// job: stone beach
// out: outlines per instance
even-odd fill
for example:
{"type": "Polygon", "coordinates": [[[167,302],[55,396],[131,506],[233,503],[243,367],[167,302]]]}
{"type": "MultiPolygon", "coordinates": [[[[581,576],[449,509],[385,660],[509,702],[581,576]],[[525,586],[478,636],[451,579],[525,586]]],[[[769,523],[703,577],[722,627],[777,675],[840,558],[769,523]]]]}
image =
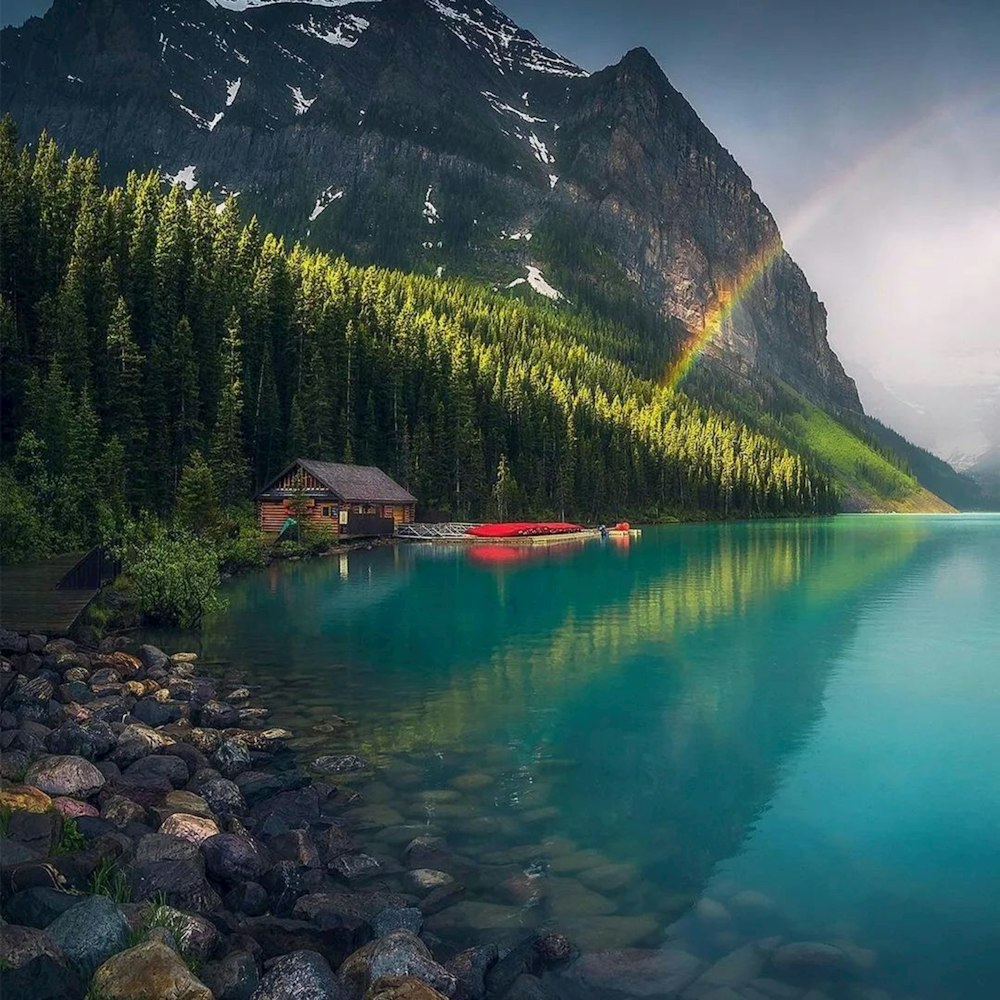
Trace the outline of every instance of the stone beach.
{"type": "Polygon", "coordinates": [[[708,951],[673,938],[662,913],[636,912],[622,901],[641,899],[636,866],[543,832],[548,813],[544,781],[520,797],[518,823],[483,809],[497,780],[483,760],[435,788],[422,787],[411,760],[373,764],[360,752],[344,752],[323,734],[345,730],[337,716],[301,740],[268,722],[268,709],[253,703],[251,690],[210,676],[192,653],[168,655],[156,647],[113,638],[96,647],[9,632],[0,634],[0,776],[0,885],[4,923],[0,928],[0,978],[5,996],[102,1000],[430,1000],[534,1000],[603,997],[682,997],[686,1000],[882,1000],[889,995],[862,984],[875,956],[853,945],[770,938],[746,941],[732,930],[741,913],[767,909],[767,898],[746,890],[727,901],[682,902],[712,943],[708,951]],[[526,835],[538,829],[537,841],[504,848],[512,829],[526,835]]]}

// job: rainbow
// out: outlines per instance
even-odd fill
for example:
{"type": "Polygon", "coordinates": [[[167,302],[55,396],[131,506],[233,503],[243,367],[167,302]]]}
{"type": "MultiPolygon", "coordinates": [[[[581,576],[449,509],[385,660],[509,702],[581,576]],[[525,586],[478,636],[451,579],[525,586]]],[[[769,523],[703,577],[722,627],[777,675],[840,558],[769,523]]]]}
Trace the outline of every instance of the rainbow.
{"type": "MultiPolygon", "coordinates": [[[[974,88],[958,99],[936,105],[902,127],[880,143],[866,150],[864,154],[808,198],[792,215],[786,231],[793,242],[812,228],[833,210],[842,196],[858,182],[863,175],[902,149],[930,127],[938,125],[960,114],[968,113],[993,98],[1000,97],[1000,90],[992,80],[987,85],[974,88]]],[[[680,384],[706,349],[718,335],[739,304],[769,271],[784,252],[784,245],[779,235],[753,256],[742,269],[731,286],[720,291],[705,313],[700,328],[689,335],[678,355],[668,367],[659,384],[672,391],[680,384]]]]}

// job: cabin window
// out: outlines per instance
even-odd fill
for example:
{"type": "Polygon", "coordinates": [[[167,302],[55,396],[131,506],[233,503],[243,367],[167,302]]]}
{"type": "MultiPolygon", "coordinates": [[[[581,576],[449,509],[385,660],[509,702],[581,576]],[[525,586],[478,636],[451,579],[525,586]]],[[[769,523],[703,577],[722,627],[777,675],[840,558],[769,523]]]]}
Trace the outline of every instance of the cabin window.
{"type": "Polygon", "coordinates": [[[324,505],[322,508],[322,515],[325,517],[331,517],[331,507],[328,505],[324,505]]]}

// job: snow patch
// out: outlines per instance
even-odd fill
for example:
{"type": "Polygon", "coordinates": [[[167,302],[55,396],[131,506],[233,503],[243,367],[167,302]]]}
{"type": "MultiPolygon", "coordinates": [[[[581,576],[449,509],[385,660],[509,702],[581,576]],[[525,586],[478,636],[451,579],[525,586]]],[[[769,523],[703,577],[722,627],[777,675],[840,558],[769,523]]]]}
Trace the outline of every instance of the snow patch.
{"type": "Polygon", "coordinates": [[[429,224],[437,224],[440,220],[440,216],[438,211],[434,204],[430,200],[433,188],[432,186],[429,186],[425,196],[424,206],[422,214],[429,224]]]}
{"type": "Polygon", "coordinates": [[[308,24],[295,25],[299,31],[320,39],[332,45],[350,48],[356,45],[363,31],[370,26],[370,22],[363,18],[356,15],[347,15],[332,31],[317,22],[314,18],[310,17],[308,24]]]}
{"type": "Polygon", "coordinates": [[[307,112],[316,99],[315,97],[310,99],[305,98],[300,88],[287,85],[289,90],[292,92],[294,110],[297,117],[307,112]]]}
{"type": "Polygon", "coordinates": [[[533,233],[529,231],[509,233],[509,235],[505,230],[501,232],[501,239],[517,241],[523,240],[529,241],[533,238],[533,233]]]}
{"type": "Polygon", "coordinates": [[[529,134],[528,141],[536,157],[542,164],[547,165],[555,162],[554,158],[549,152],[546,145],[534,132],[529,134]]]}
{"type": "Polygon", "coordinates": [[[211,119],[206,119],[188,107],[183,103],[184,98],[175,91],[171,90],[170,94],[178,101],[179,107],[195,121],[199,128],[205,129],[212,132],[224,116],[224,112],[219,112],[211,119]]]}
{"type": "Polygon", "coordinates": [[[334,202],[343,197],[345,191],[341,190],[335,192],[332,186],[319,193],[314,207],[309,217],[310,222],[314,221],[334,202]]]}
{"type": "Polygon", "coordinates": [[[192,190],[199,185],[196,179],[196,165],[189,165],[180,169],[175,175],[163,174],[163,179],[172,185],[180,184],[188,191],[192,190]]]}
{"type": "Polygon", "coordinates": [[[545,123],[546,119],[530,115],[519,109],[502,102],[496,95],[490,92],[484,91],[480,93],[487,99],[494,111],[500,114],[509,114],[517,117],[527,123],[545,123]]]}
{"type": "Polygon", "coordinates": [[[249,9],[272,5],[278,3],[288,3],[293,2],[310,4],[316,6],[334,8],[357,2],[376,3],[380,0],[207,0],[213,6],[241,12],[249,9]]]}
{"type": "Polygon", "coordinates": [[[549,174],[548,177],[550,185],[550,190],[554,189],[559,180],[558,176],[553,174],[549,174]]]}
{"type": "Polygon", "coordinates": [[[553,301],[558,301],[564,299],[564,295],[546,281],[539,268],[531,265],[526,265],[527,277],[515,279],[505,287],[512,288],[526,283],[536,292],[553,301]]]}
{"type": "Polygon", "coordinates": [[[225,103],[226,107],[232,106],[237,96],[241,86],[242,78],[238,77],[235,81],[227,81],[227,94],[225,103]]]}
{"type": "Polygon", "coordinates": [[[66,76],[67,81],[73,83],[78,83],[78,84],[83,82],[81,78],[71,74],[66,76]]]}

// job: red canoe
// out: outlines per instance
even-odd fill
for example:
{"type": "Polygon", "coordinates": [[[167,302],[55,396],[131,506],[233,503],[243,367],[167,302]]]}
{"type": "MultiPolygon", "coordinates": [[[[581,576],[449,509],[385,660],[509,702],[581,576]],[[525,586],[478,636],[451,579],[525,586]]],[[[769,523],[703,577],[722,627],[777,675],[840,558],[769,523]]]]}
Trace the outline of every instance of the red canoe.
{"type": "Polygon", "coordinates": [[[584,530],[580,525],[563,522],[507,522],[480,525],[467,529],[467,534],[477,537],[486,538],[505,538],[539,536],[574,533],[584,530]]]}

